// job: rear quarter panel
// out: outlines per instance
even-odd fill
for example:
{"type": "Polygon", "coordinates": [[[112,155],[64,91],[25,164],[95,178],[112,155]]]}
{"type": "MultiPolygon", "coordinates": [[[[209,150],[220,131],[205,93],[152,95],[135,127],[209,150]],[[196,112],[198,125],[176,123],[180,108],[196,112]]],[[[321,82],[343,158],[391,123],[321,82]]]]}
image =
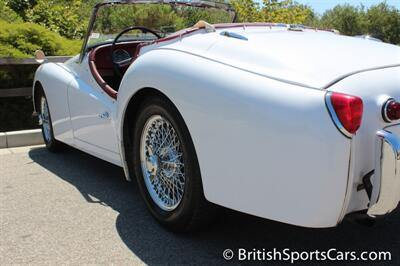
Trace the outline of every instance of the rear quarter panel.
{"type": "Polygon", "coordinates": [[[125,75],[118,95],[120,137],[122,138],[122,123],[126,106],[138,90],[147,87],[158,89],[174,103],[184,119],[193,140],[199,161],[205,196],[211,202],[246,213],[287,223],[310,227],[328,227],[337,225],[342,210],[347,188],[350,152],[350,140],[344,137],[335,127],[327,111],[324,99],[326,91],[292,85],[274,80],[219,63],[178,51],[159,49],[147,53],[139,57],[125,75]]]}
{"type": "Polygon", "coordinates": [[[356,211],[368,208],[368,204],[369,200],[364,190],[357,191],[357,186],[362,183],[362,178],[375,168],[375,159],[376,154],[375,147],[375,139],[377,131],[392,125],[396,124],[400,127],[399,121],[392,123],[385,122],[382,117],[382,108],[384,104],[389,98],[393,98],[400,102],[400,66],[397,66],[362,72],[348,77],[331,86],[328,90],[345,93],[363,98],[364,110],[362,124],[359,130],[353,140],[354,147],[352,157],[353,164],[353,169],[350,174],[350,183],[348,199],[346,202],[346,213],[350,213],[356,211]]]}

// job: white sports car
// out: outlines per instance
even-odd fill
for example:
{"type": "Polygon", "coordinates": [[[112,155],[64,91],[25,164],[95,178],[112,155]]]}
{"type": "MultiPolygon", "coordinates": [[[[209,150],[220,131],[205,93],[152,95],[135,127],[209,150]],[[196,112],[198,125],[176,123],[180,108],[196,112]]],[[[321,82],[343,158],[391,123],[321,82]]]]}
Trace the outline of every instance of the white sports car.
{"type": "Polygon", "coordinates": [[[64,64],[44,63],[37,69],[33,89],[34,106],[40,120],[47,149],[56,151],[66,144],[122,167],[128,180],[136,179],[144,200],[153,216],[169,229],[180,231],[193,230],[211,219],[218,205],[256,216],[305,227],[332,227],[340,223],[347,214],[356,213],[372,217],[388,214],[398,206],[400,195],[400,47],[366,39],[342,36],[333,31],[314,29],[298,25],[262,23],[208,23],[202,20],[191,27],[172,33],[176,25],[166,25],[151,18],[125,19],[141,8],[162,5],[161,10],[179,15],[201,9],[200,15],[225,13],[229,16],[208,16],[226,18],[234,14],[228,5],[209,1],[159,0],[104,1],[95,7],[81,53],[64,64]],[[138,21],[152,21],[159,29],[133,24],[138,21]]]}

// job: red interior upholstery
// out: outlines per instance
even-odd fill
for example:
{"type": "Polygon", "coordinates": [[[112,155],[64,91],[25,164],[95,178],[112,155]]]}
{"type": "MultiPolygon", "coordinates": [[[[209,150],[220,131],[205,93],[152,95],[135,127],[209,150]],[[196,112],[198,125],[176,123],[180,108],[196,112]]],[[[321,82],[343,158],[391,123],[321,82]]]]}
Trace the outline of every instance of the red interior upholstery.
{"type": "MultiPolygon", "coordinates": [[[[114,98],[118,97],[117,96],[117,88],[113,88],[106,82],[107,78],[119,78],[115,76],[111,55],[111,44],[104,45],[99,46],[90,51],[89,58],[89,66],[93,76],[97,82],[108,95],[114,98]]],[[[140,42],[135,42],[133,43],[122,43],[116,45],[116,49],[122,49],[126,50],[130,54],[132,58],[136,55],[136,51],[140,42]]],[[[126,68],[121,71],[126,71],[126,68]]]]}

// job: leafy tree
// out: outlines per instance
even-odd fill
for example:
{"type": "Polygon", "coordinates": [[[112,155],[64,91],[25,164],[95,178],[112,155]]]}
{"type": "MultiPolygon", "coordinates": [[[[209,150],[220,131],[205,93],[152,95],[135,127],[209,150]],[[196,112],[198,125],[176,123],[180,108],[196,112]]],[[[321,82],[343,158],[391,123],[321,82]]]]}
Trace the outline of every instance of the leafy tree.
{"type": "Polygon", "coordinates": [[[20,16],[6,4],[8,3],[4,1],[6,0],[0,0],[0,20],[3,20],[9,22],[18,22],[22,20],[20,16]]]}
{"type": "Polygon", "coordinates": [[[394,7],[390,7],[385,1],[383,3],[373,6],[366,10],[363,6],[355,7],[348,5],[339,5],[330,10],[326,11],[322,17],[319,23],[320,26],[330,28],[334,28],[338,30],[343,34],[352,36],[357,35],[368,34],[389,43],[400,44],[400,11],[394,7]]]}
{"type": "Polygon", "coordinates": [[[180,29],[184,27],[183,19],[178,16],[176,12],[171,6],[167,5],[134,5],[136,12],[132,14],[133,20],[129,21],[126,25],[139,25],[155,29],[159,29],[166,26],[172,26],[178,29],[180,29]]]}
{"type": "Polygon", "coordinates": [[[384,2],[368,9],[368,11],[364,14],[366,23],[366,27],[362,32],[369,34],[382,40],[391,43],[400,45],[400,11],[393,7],[389,7],[386,2],[384,2]]]}
{"type": "Polygon", "coordinates": [[[34,0],[0,0],[4,2],[21,17],[24,19],[26,18],[26,11],[33,7],[36,3],[38,1],[34,0]]]}
{"type": "Polygon", "coordinates": [[[258,3],[257,3],[252,0],[232,0],[231,3],[237,14],[237,21],[240,22],[255,22],[264,21],[264,17],[262,12],[260,12],[260,8],[258,3]]]}
{"type": "Polygon", "coordinates": [[[192,26],[200,20],[204,20],[210,23],[231,22],[233,18],[227,12],[213,9],[204,9],[184,6],[176,7],[172,7],[169,5],[152,4],[150,5],[139,5],[117,6],[104,7],[100,9],[96,21],[95,30],[104,34],[109,34],[117,32],[131,25],[143,26],[158,30],[175,31],[184,28],[192,26]]]}
{"type": "Polygon", "coordinates": [[[264,6],[262,10],[264,16],[264,20],[270,22],[284,23],[293,24],[304,24],[309,18],[309,17],[313,15],[313,10],[307,6],[303,5],[297,3],[292,0],[285,0],[281,1],[277,0],[263,0],[264,6]]]}
{"type": "Polygon", "coordinates": [[[303,5],[299,4],[292,0],[263,0],[263,5],[261,8],[257,3],[252,0],[232,0],[231,3],[238,15],[238,21],[243,22],[258,22],[262,21],[269,22],[281,23],[298,24],[304,24],[307,22],[313,21],[315,19],[315,15],[313,11],[310,7],[303,5]]]}
{"type": "Polygon", "coordinates": [[[364,23],[362,13],[362,9],[345,4],[346,5],[337,5],[332,9],[325,12],[322,17],[320,23],[321,27],[332,28],[339,30],[342,34],[349,35],[359,35],[363,33],[363,25],[364,23]]]}
{"type": "Polygon", "coordinates": [[[183,20],[183,28],[194,26],[198,21],[202,20],[206,21],[211,24],[222,23],[231,23],[233,19],[232,15],[225,11],[218,10],[212,9],[207,9],[187,7],[182,7],[177,10],[177,16],[183,20]]]}
{"type": "Polygon", "coordinates": [[[115,33],[129,26],[144,26],[149,28],[158,29],[168,26],[180,29],[184,27],[183,19],[178,16],[171,6],[165,5],[129,5],[125,6],[116,6],[104,7],[100,9],[96,21],[95,30],[104,34],[110,34],[115,33]]]}
{"type": "Polygon", "coordinates": [[[30,9],[26,11],[26,21],[33,22],[39,24],[65,37],[73,39],[79,39],[83,37],[87,27],[88,18],[83,18],[79,15],[82,4],[82,0],[66,0],[62,1],[58,0],[37,0],[37,4],[30,9]]]}

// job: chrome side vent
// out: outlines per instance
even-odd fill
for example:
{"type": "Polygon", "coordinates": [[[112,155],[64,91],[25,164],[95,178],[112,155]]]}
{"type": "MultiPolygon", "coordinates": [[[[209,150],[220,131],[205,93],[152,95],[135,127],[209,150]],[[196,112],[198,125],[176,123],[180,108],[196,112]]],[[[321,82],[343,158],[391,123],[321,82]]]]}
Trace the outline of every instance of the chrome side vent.
{"type": "Polygon", "coordinates": [[[290,24],[292,25],[288,25],[288,30],[291,31],[303,32],[305,28],[304,25],[294,24],[290,24]]]}
{"type": "Polygon", "coordinates": [[[224,31],[220,33],[220,35],[232,38],[234,38],[242,40],[249,41],[247,40],[249,39],[244,36],[234,32],[226,31],[224,31]]]}

